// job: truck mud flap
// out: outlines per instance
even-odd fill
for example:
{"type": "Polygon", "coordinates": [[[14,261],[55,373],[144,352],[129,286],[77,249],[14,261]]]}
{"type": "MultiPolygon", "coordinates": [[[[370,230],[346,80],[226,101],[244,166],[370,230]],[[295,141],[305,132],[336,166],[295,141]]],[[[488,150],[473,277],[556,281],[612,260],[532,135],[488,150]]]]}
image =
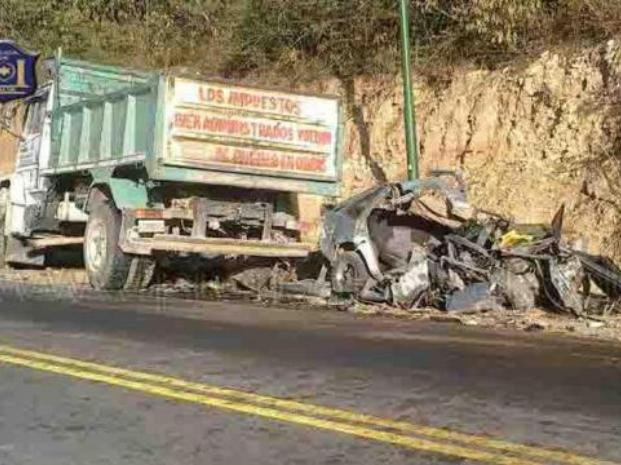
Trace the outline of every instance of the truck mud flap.
{"type": "Polygon", "coordinates": [[[40,249],[35,249],[25,242],[16,238],[9,236],[6,243],[5,262],[12,265],[15,264],[36,267],[43,267],[45,263],[45,257],[44,250],[40,249]]]}

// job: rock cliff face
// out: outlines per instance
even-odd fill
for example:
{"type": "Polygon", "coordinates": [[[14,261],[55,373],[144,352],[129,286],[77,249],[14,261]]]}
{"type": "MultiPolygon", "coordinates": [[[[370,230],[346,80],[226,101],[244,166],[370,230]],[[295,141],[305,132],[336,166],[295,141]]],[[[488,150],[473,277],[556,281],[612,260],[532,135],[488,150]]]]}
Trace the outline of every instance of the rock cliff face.
{"type": "MultiPolygon", "coordinates": [[[[575,237],[584,236],[589,251],[610,254],[621,261],[621,43],[611,41],[598,47],[573,54],[545,53],[535,60],[522,66],[495,71],[456,70],[433,83],[419,81],[417,92],[419,133],[422,173],[439,168],[461,168],[468,179],[472,204],[508,215],[522,222],[549,222],[562,203],[566,205],[566,233],[575,237]]],[[[400,81],[394,78],[360,78],[348,83],[322,83],[320,91],[344,94],[348,109],[345,150],[346,156],[344,178],[346,195],[380,181],[403,179],[406,174],[402,116],[403,102],[400,81]]]]}

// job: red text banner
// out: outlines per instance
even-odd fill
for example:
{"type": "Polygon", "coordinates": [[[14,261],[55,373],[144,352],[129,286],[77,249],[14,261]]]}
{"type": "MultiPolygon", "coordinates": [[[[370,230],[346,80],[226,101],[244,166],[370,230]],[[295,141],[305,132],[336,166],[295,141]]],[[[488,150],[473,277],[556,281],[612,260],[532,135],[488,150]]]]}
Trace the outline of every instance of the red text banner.
{"type": "Polygon", "coordinates": [[[317,176],[323,176],[328,169],[326,156],[302,153],[285,152],[267,149],[257,149],[231,146],[214,143],[199,143],[189,140],[178,142],[175,146],[174,158],[181,161],[194,162],[203,165],[225,169],[238,169],[250,168],[254,170],[275,173],[290,172],[311,174],[317,176]]]}
{"type": "Polygon", "coordinates": [[[183,78],[171,78],[168,100],[172,105],[167,106],[167,162],[192,167],[258,174],[274,174],[284,177],[319,179],[336,182],[338,175],[339,101],[334,98],[299,94],[253,88],[218,82],[197,81],[183,78]]]}

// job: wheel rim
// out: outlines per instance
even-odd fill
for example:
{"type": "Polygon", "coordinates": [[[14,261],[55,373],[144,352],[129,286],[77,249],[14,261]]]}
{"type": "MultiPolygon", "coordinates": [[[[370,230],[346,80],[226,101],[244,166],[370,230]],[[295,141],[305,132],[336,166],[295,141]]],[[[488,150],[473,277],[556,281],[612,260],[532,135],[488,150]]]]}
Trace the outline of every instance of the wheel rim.
{"type": "Polygon", "coordinates": [[[346,264],[339,273],[337,278],[338,278],[340,282],[343,289],[353,292],[356,288],[357,283],[358,279],[358,274],[354,266],[350,264],[346,264]]]}
{"type": "Polygon", "coordinates": [[[353,252],[343,252],[335,261],[333,271],[333,286],[336,292],[347,293],[357,293],[363,288],[368,276],[363,271],[364,264],[360,258],[353,252]]]}
{"type": "Polygon", "coordinates": [[[102,220],[96,220],[89,225],[86,237],[85,249],[86,253],[87,265],[92,269],[101,269],[105,262],[107,243],[107,237],[106,226],[102,220]]]}

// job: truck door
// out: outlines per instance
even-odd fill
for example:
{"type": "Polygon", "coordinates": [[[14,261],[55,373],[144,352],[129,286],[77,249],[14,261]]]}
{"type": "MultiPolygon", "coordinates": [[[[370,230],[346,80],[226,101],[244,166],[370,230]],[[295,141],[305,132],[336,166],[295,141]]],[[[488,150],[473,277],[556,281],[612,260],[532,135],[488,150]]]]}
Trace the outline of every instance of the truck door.
{"type": "Polygon", "coordinates": [[[15,171],[11,178],[10,196],[11,204],[10,222],[8,231],[11,235],[21,237],[28,237],[36,223],[44,213],[47,190],[47,180],[39,177],[39,159],[49,151],[49,142],[50,120],[48,109],[48,98],[49,92],[43,90],[27,101],[24,129],[18,149],[15,171]]]}

